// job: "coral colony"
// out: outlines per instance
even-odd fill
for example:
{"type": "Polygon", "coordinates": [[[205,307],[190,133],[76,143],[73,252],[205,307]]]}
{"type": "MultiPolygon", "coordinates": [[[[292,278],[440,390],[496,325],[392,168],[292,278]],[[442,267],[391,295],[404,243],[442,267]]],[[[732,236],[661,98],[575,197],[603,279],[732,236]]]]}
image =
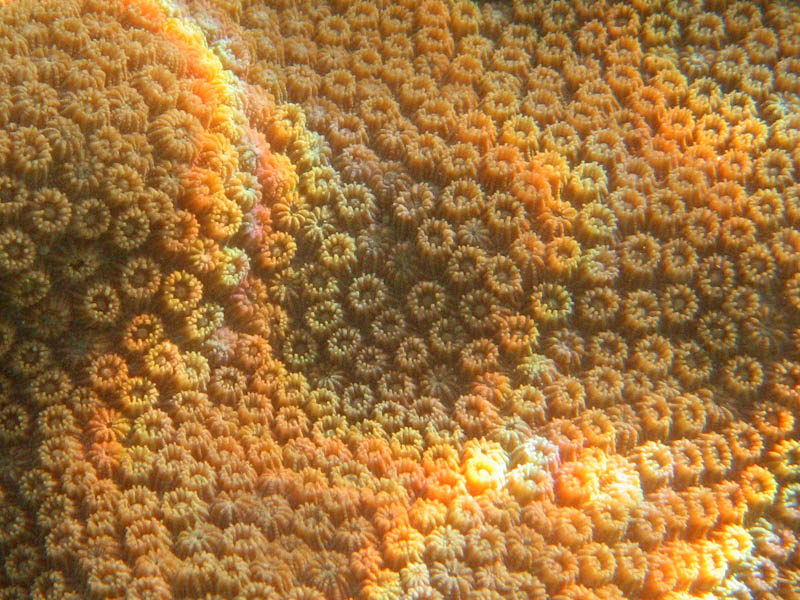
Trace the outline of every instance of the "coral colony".
{"type": "Polygon", "coordinates": [[[800,7],[789,0],[545,0],[502,2],[451,0],[0,0],[0,600],[689,600],[793,600],[800,594],[800,7]]]}

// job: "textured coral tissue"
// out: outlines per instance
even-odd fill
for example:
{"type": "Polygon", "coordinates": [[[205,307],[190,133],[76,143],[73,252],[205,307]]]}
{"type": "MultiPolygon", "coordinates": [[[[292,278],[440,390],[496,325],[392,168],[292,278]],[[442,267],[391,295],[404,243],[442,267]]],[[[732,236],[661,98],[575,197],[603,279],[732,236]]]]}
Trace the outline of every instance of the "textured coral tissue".
{"type": "Polygon", "coordinates": [[[800,593],[800,7],[792,0],[367,0],[0,0],[0,600],[798,600],[800,593]]]}

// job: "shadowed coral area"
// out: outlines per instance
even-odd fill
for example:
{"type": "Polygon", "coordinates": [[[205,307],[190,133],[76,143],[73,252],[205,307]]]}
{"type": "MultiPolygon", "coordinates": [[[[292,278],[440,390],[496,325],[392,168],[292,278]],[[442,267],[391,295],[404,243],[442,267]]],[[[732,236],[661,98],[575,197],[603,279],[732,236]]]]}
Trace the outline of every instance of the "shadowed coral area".
{"type": "Polygon", "coordinates": [[[791,3],[662,0],[630,2],[302,1],[4,0],[0,11],[0,599],[195,599],[390,600],[797,598],[800,590],[800,437],[800,13],[791,3]]]}

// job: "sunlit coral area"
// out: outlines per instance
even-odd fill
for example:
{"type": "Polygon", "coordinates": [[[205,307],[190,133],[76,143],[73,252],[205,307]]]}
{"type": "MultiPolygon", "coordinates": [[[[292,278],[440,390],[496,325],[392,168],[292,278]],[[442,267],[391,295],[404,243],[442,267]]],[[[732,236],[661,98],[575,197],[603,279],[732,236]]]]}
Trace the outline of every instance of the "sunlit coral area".
{"type": "Polygon", "coordinates": [[[700,0],[567,1],[329,0],[0,0],[0,600],[622,600],[800,599],[800,10],[793,2],[700,0]]]}

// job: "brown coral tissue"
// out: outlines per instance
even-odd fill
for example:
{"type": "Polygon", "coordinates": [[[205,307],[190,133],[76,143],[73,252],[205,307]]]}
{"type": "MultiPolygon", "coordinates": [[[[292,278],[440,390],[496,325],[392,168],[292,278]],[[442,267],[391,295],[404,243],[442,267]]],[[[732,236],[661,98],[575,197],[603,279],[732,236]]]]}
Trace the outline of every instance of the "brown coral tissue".
{"type": "Polygon", "coordinates": [[[296,0],[0,0],[0,600],[492,600],[496,599],[765,600],[800,598],[800,10],[792,0],[296,0]]]}

